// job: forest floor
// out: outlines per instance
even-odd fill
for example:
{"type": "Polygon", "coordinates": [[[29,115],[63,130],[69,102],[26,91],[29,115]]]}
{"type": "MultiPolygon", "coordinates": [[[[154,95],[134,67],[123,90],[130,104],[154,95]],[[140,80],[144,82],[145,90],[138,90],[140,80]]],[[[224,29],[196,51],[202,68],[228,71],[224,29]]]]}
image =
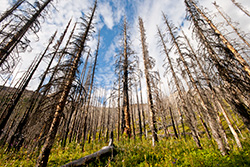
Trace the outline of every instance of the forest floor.
{"type": "MultiPolygon", "coordinates": [[[[130,140],[123,138],[118,142],[114,141],[116,147],[117,153],[111,161],[109,157],[104,160],[98,160],[88,166],[142,166],[140,167],[149,166],[203,166],[214,166],[239,167],[250,166],[250,142],[248,133],[243,133],[245,138],[241,140],[244,149],[239,150],[233,140],[229,138],[231,148],[230,155],[222,156],[216,147],[216,145],[213,140],[209,140],[205,137],[201,139],[203,150],[197,149],[193,141],[189,136],[186,140],[170,138],[166,139],[161,139],[155,147],[152,148],[151,139],[142,139],[142,141],[138,138],[135,140],[131,138],[130,140]]],[[[72,161],[93,153],[97,151],[109,143],[96,141],[89,144],[85,144],[85,152],[82,152],[80,144],[73,143],[68,144],[64,149],[58,142],[54,144],[49,160],[48,166],[60,166],[72,161]]],[[[0,148],[0,166],[24,166],[22,167],[34,166],[37,155],[28,156],[27,151],[23,149],[17,153],[13,150],[7,153],[4,153],[4,148],[0,148]]]]}

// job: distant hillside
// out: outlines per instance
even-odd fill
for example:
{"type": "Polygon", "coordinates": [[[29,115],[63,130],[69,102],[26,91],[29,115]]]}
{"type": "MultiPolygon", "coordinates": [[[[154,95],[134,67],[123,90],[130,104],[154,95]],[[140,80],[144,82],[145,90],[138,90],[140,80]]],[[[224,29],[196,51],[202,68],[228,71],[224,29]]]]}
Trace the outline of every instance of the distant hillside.
{"type": "MultiPolygon", "coordinates": [[[[15,91],[16,89],[17,91],[17,88],[2,86],[0,86],[0,95],[2,95],[8,93],[9,94],[10,93],[14,93],[15,91]]],[[[23,96],[28,97],[30,97],[32,95],[33,91],[29,90],[25,90],[23,94],[23,96]]]]}

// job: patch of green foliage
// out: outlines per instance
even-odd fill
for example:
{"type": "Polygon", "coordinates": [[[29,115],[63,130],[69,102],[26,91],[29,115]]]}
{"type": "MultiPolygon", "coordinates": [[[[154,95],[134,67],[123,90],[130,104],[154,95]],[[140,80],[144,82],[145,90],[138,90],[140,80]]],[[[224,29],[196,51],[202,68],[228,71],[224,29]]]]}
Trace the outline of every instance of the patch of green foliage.
{"type": "MultiPolygon", "coordinates": [[[[213,141],[206,138],[202,138],[201,141],[203,149],[197,149],[192,139],[188,137],[185,142],[184,138],[178,139],[170,138],[166,139],[162,139],[157,143],[155,147],[152,147],[151,139],[146,139],[144,138],[141,140],[137,138],[135,142],[132,138],[129,140],[123,137],[119,142],[115,141],[114,143],[116,146],[117,153],[111,161],[110,157],[105,160],[98,160],[88,166],[92,166],[137,166],[141,167],[152,166],[190,166],[194,167],[201,166],[217,166],[233,167],[236,166],[250,166],[250,141],[248,140],[250,136],[245,134],[246,139],[240,139],[244,148],[240,151],[231,139],[230,142],[231,148],[230,155],[222,156],[216,147],[216,145],[213,141]]],[[[64,149],[59,143],[55,143],[50,156],[48,166],[59,166],[93,153],[97,151],[109,143],[95,141],[95,142],[89,144],[85,143],[85,152],[82,151],[80,144],[74,143],[67,144],[64,149]]],[[[38,155],[28,156],[26,151],[23,149],[17,153],[14,150],[4,154],[4,147],[0,151],[0,166],[34,166],[37,156],[38,155]]]]}
{"type": "Polygon", "coordinates": [[[223,156],[220,153],[215,147],[215,143],[205,138],[201,139],[203,145],[203,149],[196,148],[195,144],[190,137],[186,142],[184,139],[175,139],[163,139],[154,147],[151,146],[151,141],[143,139],[143,141],[138,140],[135,142],[126,140],[119,143],[118,153],[114,159],[109,166],[195,166],[209,166],[223,166],[227,167],[242,166],[250,166],[250,143],[248,139],[242,140],[243,150],[238,150],[236,145],[232,145],[232,147],[229,155],[223,156]]]}

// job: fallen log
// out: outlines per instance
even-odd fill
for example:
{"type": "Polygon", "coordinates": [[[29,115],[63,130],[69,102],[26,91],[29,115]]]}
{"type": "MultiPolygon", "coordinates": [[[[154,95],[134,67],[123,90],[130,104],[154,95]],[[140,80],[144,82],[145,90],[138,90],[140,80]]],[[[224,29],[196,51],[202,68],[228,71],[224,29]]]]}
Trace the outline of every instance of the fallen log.
{"type": "Polygon", "coordinates": [[[111,156],[111,158],[113,158],[114,152],[114,148],[115,148],[113,144],[113,136],[111,132],[111,136],[110,141],[108,146],[105,146],[98,151],[92,154],[88,155],[84,157],[73,161],[69,163],[62,166],[60,167],[74,167],[86,165],[90,163],[96,161],[94,160],[101,159],[103,157],[107,156],[111,156]]]}

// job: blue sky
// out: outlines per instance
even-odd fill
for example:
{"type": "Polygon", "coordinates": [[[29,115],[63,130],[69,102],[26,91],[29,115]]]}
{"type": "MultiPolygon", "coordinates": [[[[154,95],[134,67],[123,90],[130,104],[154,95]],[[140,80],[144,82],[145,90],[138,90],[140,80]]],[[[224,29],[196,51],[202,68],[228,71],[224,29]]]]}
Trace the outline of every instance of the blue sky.
{"type": "MultiPolygon", "coordinates": [[[[167,28],[163,24],[161,12],[166,13],[176,26],[180,26],[182,24],[183,28],[191,39],[191,34],[189,28],[189,23],[184,22],[185,15],[184,0],[124,0],[98,0],[98,7],[95,20],[96,24],[95,29],[94,39],[88,43],[94,52],[97,42],[97,33],[100,28],[101,32],[101,44],[99,54],[97,71],[95,80],[98,87],[111,87],[115,78],[114,69],[114,57],[117,53],[116,52],[119,48],[119,42],[122,38],[121,33],[122,23],[124,14],[127,17],[129,25],[129,30],[133,44],[133,48],[139,57],[141,56],[140,37],[139,35],[138,20],[139,15],[143,18],[146,31],[148,47],[149,47],[149,55],[156,59],[156,65],[155,70],[159,70],[162,78],[163,84],[162,89],[166,90],[166,81],[163,77],[164,68],[162,67],[164,57],[160,51],[160,48],[157,46],[158,42],[156,27],[157,24],[163,31],[167,28]]],[[[93,0],[58,0],[53,2],[54,6],[56,6],[57,10],[53,10],[50,8],[49,16],[41,23],[42,29],[38,34],[40,39],[37,43],[32,37],[32,51],[21,55],[23,64],[18,67],[19,71],[25,71],[35,56],[41,52],[46,45],[48,39],[48,32],[50,36],[56,29],[58,32],[57,39],[69,20],[73,16],[73,21],[77,21],[82,13],[89,11],[89,7],[93,6],[93,0]]],[[[239,28],[247,32],[250,28],[250,19],[232,5],[231,0],[217,0],[217,2],[231,17],[238,18],[235,20],[240,22],[239,28]]],[[[43,63],[36,74],[35,77],[29,85],[29,89],[35,89],[39,80],[39,76],[44,69],[46,63],[43,63]]],[[[11,4],[12,0],[1,0],[0,13],[6,10],[11,4]]],[[[212,5],[210,0],[203,0],[199,3],[206,7],[211,11],[215,11],[215,9],[212,5]]],[[[236,0],[244,5],[250,11],[250,0],[236,0]]],[[[16,69],[17,77],[21,77],[21,72],[19,73],[16,69]]],[[[145,89],[145,80],[143,83],[143,89],[145,89]]],[[[28,0],[32,3],[35,0],[28,0]]],[[[175,59],[175,54],[171,56],[175,59]]],[[[142,62],[141,65],[141,69],[143,69],[142,62]]]]}

